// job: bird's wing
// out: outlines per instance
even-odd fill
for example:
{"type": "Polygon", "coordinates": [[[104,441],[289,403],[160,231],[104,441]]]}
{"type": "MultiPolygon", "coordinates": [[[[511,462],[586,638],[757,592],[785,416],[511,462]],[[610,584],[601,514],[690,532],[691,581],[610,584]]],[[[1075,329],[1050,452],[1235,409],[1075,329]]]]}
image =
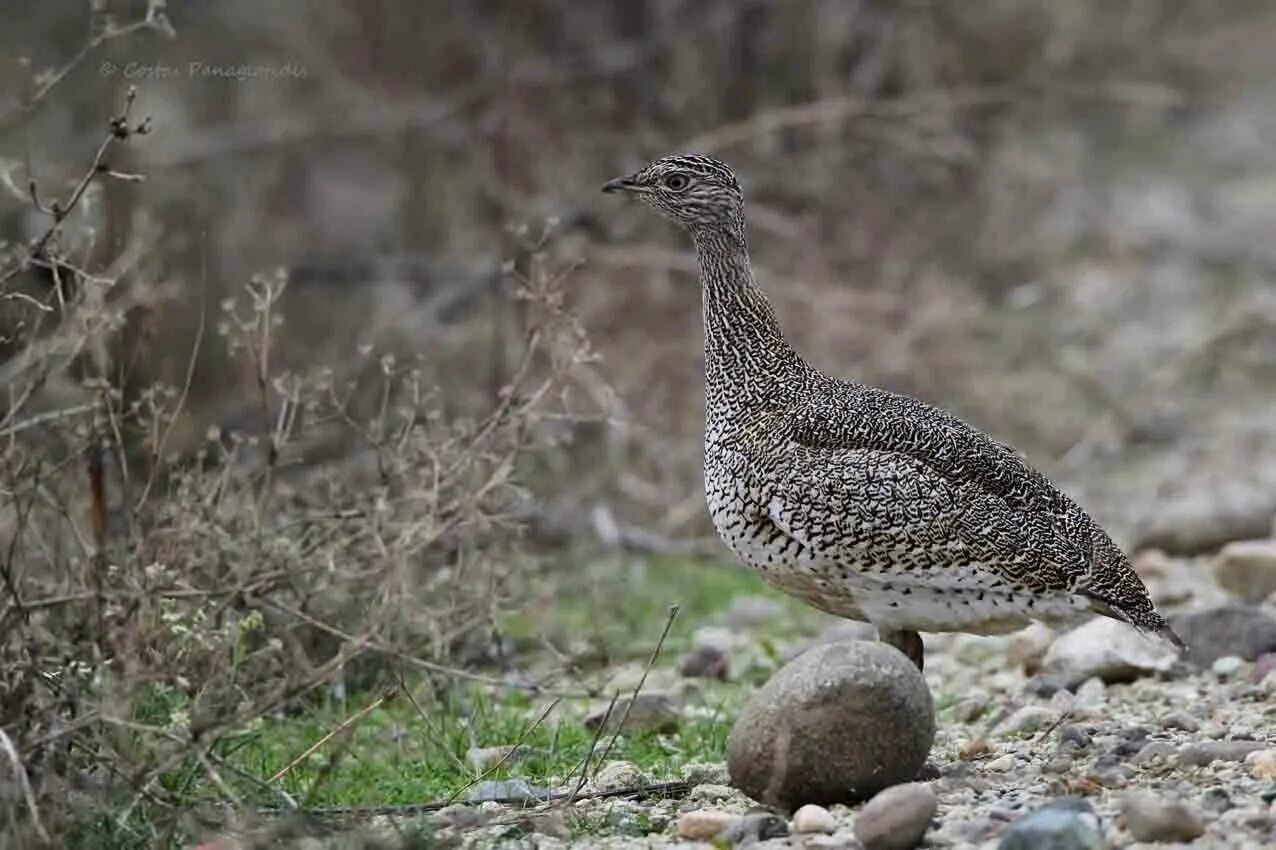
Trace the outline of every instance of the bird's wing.
{"type": "Polygon", "coordinates": [[[812,448],[791,443],[783,470],[768,489],[768,515],[777,528],[824,559],[843,564],[871,564],[905,569],[940,587],[960,569],[963,584],[973,581],[1065,590],[1085,571],[1085,554],[1044,522],[1034,521],[1007,507],[1004,501],[973,481],[960,481],[944,475],[913,456],[887,450],[812,448]]]}
{"type": "Polygon", "coordinates": [[[972,483],[998,498],[1013,510],[1065,515],[1076,507],[1011,447],[991,437],[948,412],[911,397],[828,379],[812,401],[787,413],[781,429],[794,443],[812,450],[870,450],[913,458],[957,485],[972,483]]]}
{"type": "Polygon", "coordinates": [[[828,554],[842,561],[858,556],[938,570],[969,565],[987,573],[991,579],[1044,588],[1070,588],[1087,572],[1094,552],[1092,535],[1077,525],[1088,521],[1083,512],[1011,449],[944,411],[914,399],[871,388],[831,382],[815,401],[785,414],[775,431],[786,460],[783,471],[773,477],[771,520],[801,542],[817,548],[834,547],[828,554]]]}

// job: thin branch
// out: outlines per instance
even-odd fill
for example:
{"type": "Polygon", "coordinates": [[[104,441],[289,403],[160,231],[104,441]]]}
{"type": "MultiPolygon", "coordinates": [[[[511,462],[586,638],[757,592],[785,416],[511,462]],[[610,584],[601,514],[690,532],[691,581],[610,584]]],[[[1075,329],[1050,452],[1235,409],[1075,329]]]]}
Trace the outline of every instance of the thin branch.
{"type": "Polygon", "coordinates": [[[589,749],[581,762],[580,777],[572,792],[566,799],[566,805],[570,805],[576,800],[579,793],[584,786],[589,776],[588,768],[599,741],[606,727],[614,709],[619,696],[618,692],[613,694],[601,721],[598,726],[591,741],[589,749]]]}
{"type": "Polygon", "coordinates": [[[136,98],[136,87],[130,87],[126,95],[124,104],[120,112],[110,120],[108,132],[100,144],[90,167],[82,177],[65,204],[52,203],[49,211],[53,219],[49,227],[31,243],[26,256],[13,267],[0,275],[0,284],[6,283],[18,274],[30,267],[37,260],[44,257],[45,251],[65,220],[78,205],[92,183],[110,169],[105,166],[105,155],[118,142],[124,141],[135,135],[144,135],[150,131],[149,118],[134,126],[128,124],[129,115],[136,98]]]}
{"type": "Polygon", "coordinates": [[[25,768],[9,736],[0,727],[0,745],[10,760],[13,773],[20,787],[34,827],[39,836],[46,844],[50,843],[50,837],[43,827],[33,791],[25,768]]]}
{"type": "Polygon", "coordinates": [[[97,408],[99,402],[95,401],[60,409],[35,414],[19,422],[13,423],[0,429],[0,438],[6,438],[31,428],[45,425],[92,412],[97,408]]]}
{"type": "Polygon", "coordinates": [[[670,606],[667,619],[659,638],[636,685],[629,701],[598,763],[603,763],[612,750],[618,738],[647,679],[650,672],[659,656],[664,643],[681,608],[677,603],[670,606]]]}
{"type": "Polygon", "coordinates": [[[460,796],[483,780],[497,771],[507,763],[519,750],[526,739],[538,728],[561,701],[561,697],[556,697],[531,724],[525,724],[514,742],[506,751],[499,760],[477,776],[456,790],[449,798],[449,803],[457,800],[460,796]]]}
{"type": "Polygon", "coordinates": [[[168,441],[175,425],[186,405],[206,327],[206,302],[201,298],[199,321],[188,361],[182,389],[172,414],[168,417],[162,434],[154,450],[150,472],[142,492],[133,508],[135,513],[139,511],[145,503],[159,474],[168,441]]]}
{"type": "Polygon", "coordinates": [[[277,782],[316,751],[323,747],[327,742],[355,725],[374,710],[393,697],[393,693],[388,693],[381,696],[346,719],[321,737],[269,778],[269,782],[277,782]]]}
{"type": "MultiPolygon", "coordinates": [[[[599,799],[630,797],[637,799],[670,798],[683,795],[694,786],[691,782],[683,780],[591,791],[575,794],[565,791],[556,791],[532,794],[531,799],[540,803],[550,803],[568,800],[599,799]]],[[[339,806],[315,808],[300,810],[307,816],[331,818],[407,817],[441,810],[456,803],[453,799],[445,799],[426,803],[373,806],[339,806]]],[[[297,810],[280,808],[263,807],[256,810],[258,814],[272,816],[297,814],[297,810]]],[[[505,805],[527,805],[528,796],[507,798],[496,798],[489,801],[505,805]]]]}

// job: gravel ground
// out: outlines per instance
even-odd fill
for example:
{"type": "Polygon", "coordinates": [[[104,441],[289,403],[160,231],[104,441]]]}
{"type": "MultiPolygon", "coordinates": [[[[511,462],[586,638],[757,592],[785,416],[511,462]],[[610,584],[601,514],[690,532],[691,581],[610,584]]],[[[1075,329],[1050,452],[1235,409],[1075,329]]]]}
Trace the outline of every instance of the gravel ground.
{"type": "MultiPolygon", "coordinates": [[[[1113,667],[1087,678],[1039,669],[1056,636],[1042,627],[994,639],[959,635],[927,635],[927,682],[936,700],[938,729],[930,761],[939,777],[900,792],[929,826],[920,846],[965,848],[1032,847],[1036,838],[1015,846],[1007,836],[1021,818],[1049,804],[1063,802],[1053,813],[1083,833],[1092,826],[1096,835],[1058,847],[1196,847],[1257,849],[1276,847],[1276,655],[1266,654],[1251,662],[1226,654],[1199,669],[1134,653],[1136,669],[1113,667]],[[927,798],[932,790],[938,803],[932,818],[927,798]]],[[[462,847],[615,848],[742,846],[817,849],[906,846],[875,835],[873,804],[811,808],[793,818],[766,812],[730,786],[725,764],[702,764],[683,770],[693,786],[683,796],[667,800],[593,799],[520,812],[492,803],[440,815],[444,843],[462,847]]],[[[1172,611],[1200,610],[1230,599],[1215,583],[1209,561],[1174,560],[1151,553],[1138,561],[1153,594],[1172,611]]],[[[614,763],[595,782],[641,775],[638,767],[614,763]]],[[[908,806],[895,801],[886,813],[905,820],[908,806]]],[[[731,636],[736,654],[749,629],[744,625],[731,636]]],[[[1259,610],[1276,617],[1275,597],[1259,610]]],[[[897,836],[909,825],[890,824],[887,831],[897,836]]],[[[645,777],[659,782],[680,777],[645,777]]]]}

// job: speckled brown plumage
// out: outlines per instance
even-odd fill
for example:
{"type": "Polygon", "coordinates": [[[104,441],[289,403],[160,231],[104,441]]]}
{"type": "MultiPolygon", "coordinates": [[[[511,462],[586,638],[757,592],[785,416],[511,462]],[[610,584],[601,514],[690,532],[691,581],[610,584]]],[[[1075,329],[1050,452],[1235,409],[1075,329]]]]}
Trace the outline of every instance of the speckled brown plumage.
{"type": "Polygon", "coordinates": [[[749,269],[741,188],[728,167],[707,157],[678,156],[661,159],[630,177],[611,181],[604,190],[632,193],[687,229],[694,240],[701,271],[706,355],[705,479],[708,508],[716,529],[733,552],[772,583],[830,613],[870,622],[921,665],[920,631],[1004,632],[1036,620],[1062,624],[1097,611],[1180,644],[1118,546],[1081,508],[1008,447],[944,411],[916,399],[829,377],[808,365],[789,344],[749,269]]]}

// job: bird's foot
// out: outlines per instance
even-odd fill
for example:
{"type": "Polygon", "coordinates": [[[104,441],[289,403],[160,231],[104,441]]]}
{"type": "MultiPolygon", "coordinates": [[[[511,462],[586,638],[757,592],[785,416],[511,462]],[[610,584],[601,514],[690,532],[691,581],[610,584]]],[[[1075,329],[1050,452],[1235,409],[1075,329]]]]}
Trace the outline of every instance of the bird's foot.
{"type": "Polygon", "coordinates": [[[922,639],[918,632],[910,630],[895,630],[879,629],[879,637],[881,641],[895,647],[905,654],[915,665],[919,671],[924,671],[924,647],[922,639]]]}

